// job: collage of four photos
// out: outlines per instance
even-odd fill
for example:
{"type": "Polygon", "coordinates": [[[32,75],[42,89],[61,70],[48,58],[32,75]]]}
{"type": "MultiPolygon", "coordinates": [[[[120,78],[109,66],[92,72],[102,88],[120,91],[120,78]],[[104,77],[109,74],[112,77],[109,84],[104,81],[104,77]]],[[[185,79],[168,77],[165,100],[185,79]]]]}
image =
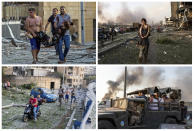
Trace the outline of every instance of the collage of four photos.
{"type": "Polygon", "coordinates": [[[1,119],[1,128],[4,129],[192,129],[192,1],[138,1],[122,0],[104,1],[100,0],[96,1],[35,1],[31,2],[27,1],[18,1],[5,1],[1,2],[1,26],[2,24],[1,33],[1,69],[2,73],[1,78],[2,83],[1,94],[2,98],[1,119]]]}

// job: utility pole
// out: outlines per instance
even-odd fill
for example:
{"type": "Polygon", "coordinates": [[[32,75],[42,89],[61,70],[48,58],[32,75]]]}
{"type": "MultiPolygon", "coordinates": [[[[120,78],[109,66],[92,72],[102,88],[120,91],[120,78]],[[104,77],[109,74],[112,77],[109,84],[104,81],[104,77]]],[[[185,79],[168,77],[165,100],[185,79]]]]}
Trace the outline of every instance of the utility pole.
{"type": "Polygon", "coordinates": [[[127,67],[125,65],[125,76],[124,80],[125,78],[124,83],[124,98],[126,98],[126,85],[127,73],[127,67]]]}
{"type": "Polygon", "coordinates": [[[85,29],[84,25],[85,27],[84,22],[84,3],[82,2],[80,2],[81,14],[81,41],[83,45],[85,42],[85,30],[84,27],[85,29]]]}
{"type": "Polygon", "coordinates": [[[63,73],[63,77],[62,88],[64,88],[64,79],[65,71],[65,67],[63,67],[64,69],[63,73]]]}

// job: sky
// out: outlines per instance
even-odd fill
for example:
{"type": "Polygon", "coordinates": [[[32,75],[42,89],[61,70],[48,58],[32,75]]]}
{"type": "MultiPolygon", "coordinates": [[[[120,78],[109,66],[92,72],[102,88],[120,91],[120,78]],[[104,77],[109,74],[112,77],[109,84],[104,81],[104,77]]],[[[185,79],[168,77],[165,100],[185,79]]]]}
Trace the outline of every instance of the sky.
{"type": "MultiPolygon", "coordinates": [[[[156,66],[158,67],[143,67],[144,69],[144,77],[143,75],[141,84],[133,85],[127,88],[127,92],[145,88],[148,87],[159,86],[160,88],[167,87],[179,88],[181,89],[183,94],[184,100],[191,101],[192,89],[192,68],[190,67],[180,67],[164,66],[166,67],[160,66],[162,67],[156,66]],[[154,77],[155,74],[159,74],[156,72],[160,71],[161,72],[159,77],[155,79],[150,77],[154,77]],[[150,82],[147,81],[152,81],[150,82]]],[[[97,91],[98,92],[97,99],[98,101],[102,101],[101,100],[105,94],[106,93],[108,92],[108,88],[109,86],[107,82],[109,80],[116,81],[117,79],[124,70],[124,66],[98,66],[97,73],[97,88],[98,86],[97,91]]],[[[117,97],[123,97],[123,93],[122,91],[117,94],[117,97]]],[[[134,67],[127,67],[127,71],[131,71],[135,69],[134,67]]],[[[123,82],[119,87],[123,88],[123,82]]]]}
{"type": "MultiPolygon", "coordinates": [[[[148,23],[152,23],[152,21],[155,23],[157,23],[162,20],[164,20],[165,17],[170,17],[171,15],[171,9],[170,2],[117,2],[113,1],[115,2],[101,2],[100,1],[99,6],[103,7],[102,9],[102,13],[106,16],[104,17],[108,17],[113,20],[117,16],[122,14],[124,13],[120,13],[125,5],[129,11],[134,15],[136,15],[140,17],[146,17],[147,20],[149,20],[148,23]]],[[[104,20],[99,17],[99,20],[102,21],[104,20]]],[[[124,10],[126,10],[125,8],[124,10]]],[[[128,14],[130,14],[129,12],[128,14]]],[[[127,17],[126,15],[125,17],[127,17]]]]}

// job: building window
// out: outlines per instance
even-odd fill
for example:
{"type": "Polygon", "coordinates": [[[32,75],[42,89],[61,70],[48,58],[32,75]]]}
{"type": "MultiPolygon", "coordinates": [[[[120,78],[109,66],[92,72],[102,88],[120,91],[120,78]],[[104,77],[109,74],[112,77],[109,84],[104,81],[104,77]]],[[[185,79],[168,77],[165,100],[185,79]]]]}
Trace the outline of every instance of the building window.
{"type": "Polygon", "coordinates": [[[72,79],[67,79],[67,83],[72,83],[72,79]]]}

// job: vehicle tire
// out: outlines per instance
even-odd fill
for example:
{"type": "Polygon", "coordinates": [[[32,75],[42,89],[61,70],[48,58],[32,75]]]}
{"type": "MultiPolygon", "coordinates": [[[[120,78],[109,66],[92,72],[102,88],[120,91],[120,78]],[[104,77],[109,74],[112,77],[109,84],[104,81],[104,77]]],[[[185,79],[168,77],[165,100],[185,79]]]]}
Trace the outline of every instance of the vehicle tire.
{"type": "Polygon", "coordinates": [[[170,124],[177,124],[177,122],[175,118],[167,118],[165,121],[165,123],[170,124]]]}
{"type": "Polygon", "coordinates": [[[98,129],[116,129],[116,127],[112,124],[114,123],[109,122],[111,121],[105,120],[100,120],[98,123],[98,129]]]}
{"type": "Polygon", "coordinates": [[[23,116],[23,121],[26,122],[28,121],[28,116],[29,115],[25,114],[23,116]]]}

